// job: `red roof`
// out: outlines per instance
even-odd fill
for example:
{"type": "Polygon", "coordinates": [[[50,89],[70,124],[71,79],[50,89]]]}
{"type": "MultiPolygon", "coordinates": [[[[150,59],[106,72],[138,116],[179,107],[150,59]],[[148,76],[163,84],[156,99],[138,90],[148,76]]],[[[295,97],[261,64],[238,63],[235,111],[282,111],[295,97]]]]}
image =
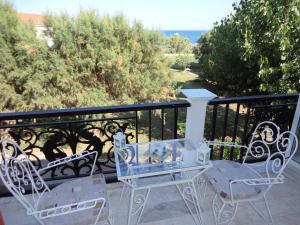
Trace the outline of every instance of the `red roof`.
{"type": "Polygon", "coordinates": [[[44,16],[38,14],[26,13],[17,13],[17,15],[22,21],[29,22],[33,23],[33,25],[38,26],[43,26],[43,24],[44,16]]]}

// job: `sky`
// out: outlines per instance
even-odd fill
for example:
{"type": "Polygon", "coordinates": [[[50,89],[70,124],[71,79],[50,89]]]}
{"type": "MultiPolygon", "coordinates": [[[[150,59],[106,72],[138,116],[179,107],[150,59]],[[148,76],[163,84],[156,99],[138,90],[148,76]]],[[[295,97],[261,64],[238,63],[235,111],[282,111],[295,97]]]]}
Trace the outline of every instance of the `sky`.
{"type": "Polygon", "coordinates": [[[91,9],[96,9],[101,14],[107,14],[111,15],[122,14],[130,21],[138,20],[142,22],[146,28],[152,29],[173,30],[210,30],[213,26],[214,22],[219,21],[225,16],[229,14],[232,10],[232,4],[236,0],[11,0],[17,11],[22,12],[42,14],[48,11],[59,13],[60,12],[66,12],[72,15],[76,15],[80,10],[91,9]]]}

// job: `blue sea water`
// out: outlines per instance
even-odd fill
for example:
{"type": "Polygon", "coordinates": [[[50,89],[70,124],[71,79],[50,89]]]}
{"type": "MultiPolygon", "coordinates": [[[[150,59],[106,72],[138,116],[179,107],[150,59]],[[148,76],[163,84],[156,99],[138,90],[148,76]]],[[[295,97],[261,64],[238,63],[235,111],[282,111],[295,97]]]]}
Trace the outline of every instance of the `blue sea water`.
{"type": "Polygon", "coordinates": [[[197,43],[198,39],[204,34],[208,31],[205,30],[161,30],[161,33],[166,36],[168,36],[168,37],[173,35],[177,35],[177,34],[185,37],[193,44],[197,43]]]}

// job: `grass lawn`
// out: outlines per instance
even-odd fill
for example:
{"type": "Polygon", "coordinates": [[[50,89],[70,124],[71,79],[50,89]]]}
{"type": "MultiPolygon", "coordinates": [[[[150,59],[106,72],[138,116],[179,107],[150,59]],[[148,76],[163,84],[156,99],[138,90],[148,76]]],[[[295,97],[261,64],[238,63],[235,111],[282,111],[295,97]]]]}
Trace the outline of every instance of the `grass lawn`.
{"type": "MultiPolygon", "coordinates": [[[[184,89],[184,88],[188,89],[197,88],[201,88],[201,85],[198,79],[199,69],[196,59],[192,62],[190,67],[188,67],[192,70],[184,72],[182,69],[176,68],[176,58],[180,54],[165,54],[170,63],[171,70],[173,73],[175,82],[177,82],[177,89],[184,89]]],[[[195,55],[191,54],[189,54],[193,57],[195,55]]],[[[181,98],[184,96],[176,96],[181,98]]]]}
{"type": "MultiPolygon", "coordinates": [[[[202,87],[198,78],[198,74],[194,73],[192,69],[190,72],[186,71],[186,72],[179,70],[172,69],[172,70],[174,74],[174,79],[177,83],[176,89],[198,89],[202,87]]],[[[180,99],[185,98],[181,93],[180,90],[177,95],[177,99],[178,97],[180,99]]]]}

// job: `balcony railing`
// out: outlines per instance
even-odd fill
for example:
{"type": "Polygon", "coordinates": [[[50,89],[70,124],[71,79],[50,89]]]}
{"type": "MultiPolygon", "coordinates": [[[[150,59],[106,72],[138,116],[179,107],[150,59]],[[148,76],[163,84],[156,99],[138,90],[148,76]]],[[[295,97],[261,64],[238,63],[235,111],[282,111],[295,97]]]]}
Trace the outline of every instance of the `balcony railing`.
{"type": "MultiPolygon", "coordinates": [[[[209,140],[228,141],[237,142],[243,145],[247,144],[254,129],[259,122],[270,120],[279,125],[282,130],[290,130],[291,128],[296,108],[299,95],[297,94],[284,94],[280,95],[270,95],[260,96],[238,97],[213,99],[209,103],[205,128],[205,137],[209,140]]],[[[212,150],[212,158],[216,159],[241,160],[244,154],[244,149],[236,149],[232,147],[226,149],[222,148],[212,150]]]]}
{"type": "MultiPolygon", "coordinates": [[[[39,169],[45,167],[49,162],[69,155],[86,151],[99,151],[96,167],[98,172],[103,172],[106,176],[108,181],[116,181],[113,147],[113,135],[120,129],[126,134],[128,143],[177,138],[184,137],[186,109],[191,106],[187,100],[169,102],[87,108],[52,110],[26,112],[0,113],[0,135],[8,135],[20,144],[34,164],[39,169]]],[[[229,138],[242,144],[246,144],[253,128],[259,122],[263,120],[273,120],[283,129],[289,129],[292,123],[297,101],[299,95],[274,95],[270,96],[258,96],[214,99],[209,102],[206,119],[205,134],[206,139],[213,140],[217,139],[223,141],[229,138]]],[[[51,183],[58,180],[71,178],[88,174],[91,168],[91,160],[82,160],[47,171],[42,174],[47,182],[51,183]]],[[[213,149],[212,154],[213,159],[222,159],[241,160],[244,150],[231,147],[227,149],[213,149]]]]}
{"type": "MultiPolygon", "coordinates": [[[[85,151],[98,151],[97,171],[106,174],[108,180],[116,181],[114,156],[113,151],[113,136],[119,129],[126,134],[128,143],[146,141],[168,139],[182,137],[183,133],[178,130],[179,119],[184,120],[186,108],[191,105],[186,101],[175,101],[171,102],[153,103],[133,105],[124,105],[105,107],[82,108],[25,112],[3,113],[0,114],[0,136],[5,135],[15,140],[25,151],[35,166],[39,169],[43,168],[50,162],[67,156],[85,151]]],[[[42,174],[46,181],[51,181],[71,178],[79,176],[84,176],[89,173],[92,164],[92,160],[87,160],[75,161],[70,164],[46,171],[42,174]]]]}

